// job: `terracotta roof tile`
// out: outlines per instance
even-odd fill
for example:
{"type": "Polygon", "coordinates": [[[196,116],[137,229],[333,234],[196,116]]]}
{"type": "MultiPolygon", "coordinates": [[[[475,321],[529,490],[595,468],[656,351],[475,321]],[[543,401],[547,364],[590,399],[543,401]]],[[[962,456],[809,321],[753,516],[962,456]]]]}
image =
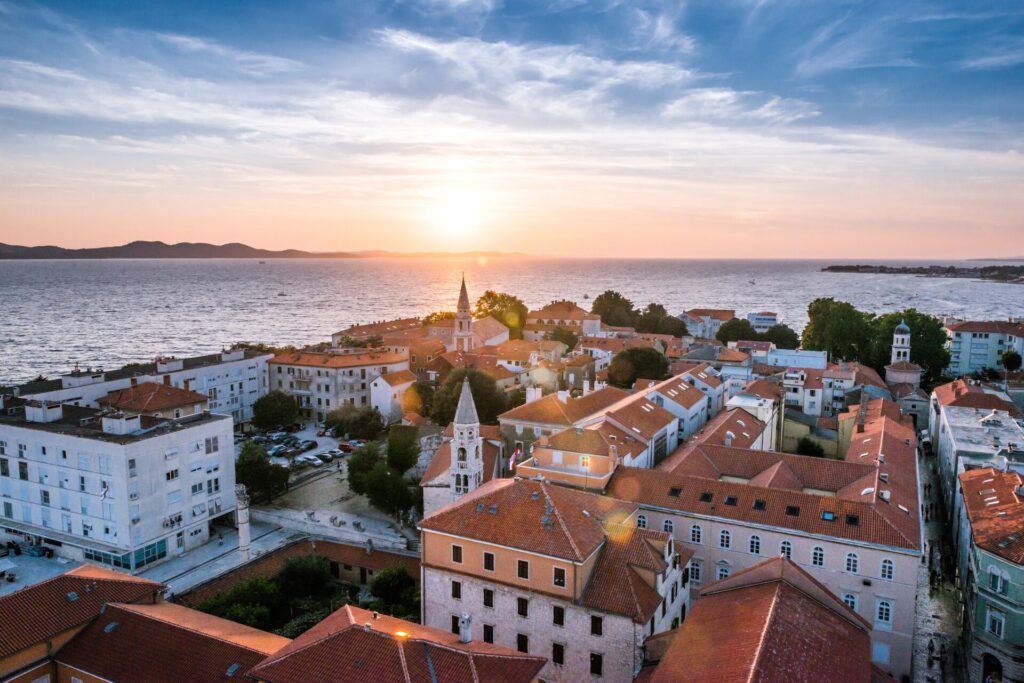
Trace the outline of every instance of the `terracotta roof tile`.
{"type": "Polygon", "coordinates": [[[106,406],[135,413],[145,413],[201,404],[209,399],[206,395],[190,390],[155,382],[142,382],[135,386],[113,391],[98,399],[97,403],[102,406],[106,406]]]}
{"type": "Polygon", "coordinates": [[[280,365],[292,365],[335,369],[376,365],[396,364],[408,360],[405,355],[383,351],[377,351],[346,354],[298,351],[278,355],[268,361],[269,364],[280,365]]]}
{"type": "Polygon", "coordinates": [[[614,387],[606,387],[577,398],[569,398],[565,401],[560,400],[557,394],[550,394],[539,399],[512,409],[499,416],[499,420],[517,421],[556,425],[569,426],[580,420],[600,414],[616,403],[628,397],[629,393],[614,387]]]}
{"type": "Polygon", "coordinates": [[[415,382],[418,378],[414,373],[406,369],[395,372],[387,373],[380,376],[383,381],[392,387],[407,383],[415,382]]]}
{"type": "Polygon", "coordinates": [[[964,503],[971,526],[974,543],[985,550],[1018,565],[1024,565],[1024,487],[1024,479],[1018,472],[1003,472],[990,467],[966,471],[960,475],[964,503]]]}
{"type": "Polygon", "coordinates": [[[1024,337],[1024,323],[1017,323],[1006,321],[964,321],[947,325],[947,330],[954,332],[975,332],[1004,334],[1024,337]]]}

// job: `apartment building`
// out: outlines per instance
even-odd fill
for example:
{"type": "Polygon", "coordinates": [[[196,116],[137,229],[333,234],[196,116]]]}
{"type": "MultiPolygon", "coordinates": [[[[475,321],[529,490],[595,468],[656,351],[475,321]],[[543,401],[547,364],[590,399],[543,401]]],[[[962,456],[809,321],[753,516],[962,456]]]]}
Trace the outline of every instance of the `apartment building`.
{"type": "Polygon", "coordinates": [[[939,425],[942,407],[968,407],[992,410],[1004,410],[1014,417],[1021,418],[1021,412],[1011,400],[1009,395],[979,381],[964,378],[960,378],[951,382],[935,387],[930,396],[930,409],[928,415],[928,432],[932,443],[937,445],[939,440],[939,425]]]}
{"type": "Polygon", "coordinates": [[[267,393],[267,363],[274,355],[241,348],[233,348],[211,355],[183,358],[159,355],[153,363],[133,364],[111,371],[89,368],[83,370],[78,367],[56,379],[28,383],[17,388],[16,393],[20,397],[53,402],[69,403],[81,406],[99,407],[98,401],[112,392],[127,389],[136,384],[154,382],[200,393],[208,398],[207,409],[211,412],[231,416],[236,428],[241,428],[252,420],[252,407],[256,400],[267,393]]]}
{"type": "Polygon", "coordinates": [[[722,324],[736,318],[735,310],[729,309],[714,309],[696,308],[689,310],[678,316],[686,323],[688,335],[696,338],[715,339],[722,324]]]}
{"type": "Polygon", "coordinates": [[[211,523],[233,517],[235,476],[231,417],[204,412],[174,420],[110,412],[66,404],[5,399],[0,417],[0,538],[51,545],[60,556],[104,564],[133,571],[204,544],[209,539],[211,523]]]}
{"type": "Polygon", "coordinates": [[[597,421],[608,408],[632,396],[628,392],[614,387],[605,387],[576,398],[569,395],[567,391],[561,391],[536,398],[531,400],[498,416],[501,433],[509,447],[509,451],[527,452],[534,441],[543,436],[550,436],[569,427],[582,426],[597,421]]]}
{"type": "Polygon", "coordinates": [[[1017,472],[1007,472],[987,466],[960,474],[959,495],[962,499],[959,516],[955,521],[958,539],[959,587],[964,600],[963,638],[968,659],[969,681],[1024,681],[1024,542],[1024,476],[1017,472]]]}
{"type": "Polygon", "coordinates": [[[751,312],[747,314],[746,318],[751,324],[756,332],[763,334],[768,331],[771,327],[778,324],[778,316],[776,312],[763,311],[758,312],[751,312]]]}
{"type": "Polygon", "coordinates": [[[304,417],[308,419],[323,420],[328,413],[345,404],[367,407],[371,402],[370,384],[379,376],[410,369],[408,356],[385,351],[369,351],[360,349],[324,352],[302,351],[286,353],[273,357],[267,364],[269,389],[286,392],[295,398],[304,417]]]}
{"type": "Polygon", "coordinates": [[[1002,371],[1002,356],[1005,352],[1013,350],[1024,355],[1024,322],[1011,320],[1007,321],[966,321],[947,324],[946,329],[948,337],[947,347],[950,352],[950,361],[947,374],[956,377],[981,371],[987,369],[1002,371]]]}
{"type": "Polygon", "coordinates": [[[209,410],[209,398],[204,395],[187,388],[174,387],[169,381],[162,384],[154,382],[138,382],[132,378],[130,387],[113,391],[96,401],[102,409],[118,411],[131,415],[144,415],[157,418],[175,419],[209,410]]]}
{"type": "Polygon", "coordinates": [[[589,312],[579,306],[574,302],[566,300],[554,301],[540,309],[528,312],[523,331],[523,338],[532,341],[541,341],[547,333],[559,327],[567,328],[578,336],[596,337],[603,336],[600,316],[589,312]]]}
{"type": "Polygon", "coordinates": [[[678,626],[684,614],[688,594],[684,570],[687,553],[679,554],[670,534],[636,526],[636,505],[543,482],[516,478],[493,480],[422,521],[422,621],[425,626],[458,632],[468,617],[470,637],[549,659],[538,678],[553,682],[597,679],[618,683],[632,681],[643,664],[643,639],[678,626]]]}
{"type": "Polygon", "coordinates": [[[672,471],[620,468],[613,476],[607,490],[609,496],[638,503],[637,524],[672,533],[680,546],[692,550],[690,581],[696,586],[729,576],[774,555],[783,555],[800,566],[871,624],[873,662],[898,678],[910,673],[917,575],[922,549],[915,437],[908,419],[894,420],[885,415],[860,426],[843,461],[839,461],[705,444],[689,451],[685,457],[667,461],[672,471]]]}

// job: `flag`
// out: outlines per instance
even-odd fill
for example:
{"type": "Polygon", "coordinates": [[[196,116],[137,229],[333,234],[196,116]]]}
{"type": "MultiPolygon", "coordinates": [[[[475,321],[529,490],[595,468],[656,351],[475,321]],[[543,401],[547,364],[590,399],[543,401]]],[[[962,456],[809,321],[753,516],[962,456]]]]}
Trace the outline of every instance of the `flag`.
{"type": "Polygon", "coordinates": [[[518,446],[513,453],[510,459],[509,468],[510,472],[514,470],[516,465],[516,461],[521,452],[521,450],[518,446]]]}

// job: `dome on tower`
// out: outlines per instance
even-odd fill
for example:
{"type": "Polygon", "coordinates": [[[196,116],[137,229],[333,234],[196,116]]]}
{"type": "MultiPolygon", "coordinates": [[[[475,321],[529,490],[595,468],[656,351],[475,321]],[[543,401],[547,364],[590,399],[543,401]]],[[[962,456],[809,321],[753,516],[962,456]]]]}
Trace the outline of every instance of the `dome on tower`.
{"type": "Polygon", "coordinates": [[[894,329],[894,334],[900,334],[907,335],[911,334],[911,330],[905,321],[901,321],[899,325],[894,329]]]}

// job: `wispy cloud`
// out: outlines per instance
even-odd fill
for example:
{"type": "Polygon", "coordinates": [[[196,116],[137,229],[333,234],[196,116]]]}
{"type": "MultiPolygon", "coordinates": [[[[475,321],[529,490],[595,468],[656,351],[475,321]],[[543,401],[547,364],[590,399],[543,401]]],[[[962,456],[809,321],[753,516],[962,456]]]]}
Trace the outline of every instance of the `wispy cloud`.
{"type": "Polygon", "coordinates": [[[802,100],[768,96],[759,93],[747,91],[739,91],[720,87],[693,89],[681,97],[670,102],[662,109],[661,115],[667,119],[677,119],[715,121],[749,121],[767,123],[787,123],[819,115],[820,111],[812,103],[802,100]]]}

